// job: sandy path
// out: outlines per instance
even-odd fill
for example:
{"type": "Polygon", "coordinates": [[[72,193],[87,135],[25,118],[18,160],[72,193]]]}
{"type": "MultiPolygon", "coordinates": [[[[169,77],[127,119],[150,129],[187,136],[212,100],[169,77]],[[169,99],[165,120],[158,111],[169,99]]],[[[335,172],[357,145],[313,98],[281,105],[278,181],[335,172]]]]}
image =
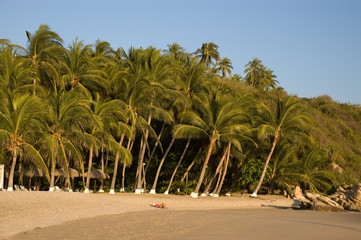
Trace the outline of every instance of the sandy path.
{"type": "Polygon", "coordinates": [[[158,194],[154,195],[146,194],[142,195],[128,194],[118,194],[112,195],[106,194],[91,194],[56,192],[0,192],[0,239],[8,237],[18,233],[37,228],[43,228],[48,226],[57,225],[68,221],[99,216],[126,213],[124,212],[149,211],[160,210],[148,206],[152,203],[166,203],[170,210],[204,210],[225,209],[258,208],[264,206],[269,206],[290,207],[295,201],[279,196],[267,196],[267,199],[253,199],[246,197],[225,197],[213,198],[209,197],[192,199],[188,196],[178,196],[158,194]]]}

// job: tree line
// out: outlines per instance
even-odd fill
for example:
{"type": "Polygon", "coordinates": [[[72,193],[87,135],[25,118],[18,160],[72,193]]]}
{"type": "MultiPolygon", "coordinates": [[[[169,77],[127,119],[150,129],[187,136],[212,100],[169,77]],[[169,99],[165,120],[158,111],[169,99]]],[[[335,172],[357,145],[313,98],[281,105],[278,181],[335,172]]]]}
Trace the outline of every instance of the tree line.
{"type": "Polygon", "coordinates": [[[145,48],[113,49],[108,42],[99,40],[93,46],[76,39],[65,48],[60,36],[44,24],[34,33],[26,32],[28,43],[26,47],[14,44],[4,39],[0,40],[0,128],[1,160],[6,166],[8,191],[13,190],[14,178],[23,183],[24,170],[35,170],[43,172],[42,182],[52,191],[57,184],[69,189],[78,187],[89,193],[92,170],[97,169],[109,175],[109,179],[100,178],[100,191],[106,190],[113,194],[118,189],[140,193],[149,189],[151,193],[161,192],[181,194],[190,193],[193,198],[200,194],[218,196],[222,192],[245,190],[251,191],[255,197],[259,191],[272,192],[283,190],[290,192],[296,184],[304,190],[319,191],[328,191],[335,185],[336,179],[330,167],[329,150],[320,145],[309,130],[314,121],[306,103],[296,96],[290,96],[279,86],[274,73],[256,57],[245,65],[244,76],[232,73],[232,64],[229,58],[221,58],[216,43],[203,43],[201,47],[190,54],[177,43],[169,44],[167,49],[145,48]],[[75,182],[71,172],[75,169],[81,173],[75,182]],[[59,169],[63,174],[56,179],[59,169]]]}

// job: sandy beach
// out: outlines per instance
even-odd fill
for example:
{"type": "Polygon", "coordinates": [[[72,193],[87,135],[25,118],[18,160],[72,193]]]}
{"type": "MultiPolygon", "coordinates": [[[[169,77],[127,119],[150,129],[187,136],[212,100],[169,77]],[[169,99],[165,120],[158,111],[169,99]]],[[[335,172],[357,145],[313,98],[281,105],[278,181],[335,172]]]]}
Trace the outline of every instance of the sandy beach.
{"type": "Polygon", "coordinates": [[[56,192],[0,192],[0,239],[146,239],[257,239],[264,237],[271,239],[301,239],[305,237],[324,239],[338,239],[342,238],[353,239],[361,239],[361,213],[326,213],[292,209],[297,203],[282,196],[262,196],[258,199],[238,196],[213,198],[209,197],[192,199],[188,196],[158,195],[145,194],[141,195],[129,194],[91,194],[56,192]],[[169,210],[153,208],[149,204],[165,202],[169,210]]]}

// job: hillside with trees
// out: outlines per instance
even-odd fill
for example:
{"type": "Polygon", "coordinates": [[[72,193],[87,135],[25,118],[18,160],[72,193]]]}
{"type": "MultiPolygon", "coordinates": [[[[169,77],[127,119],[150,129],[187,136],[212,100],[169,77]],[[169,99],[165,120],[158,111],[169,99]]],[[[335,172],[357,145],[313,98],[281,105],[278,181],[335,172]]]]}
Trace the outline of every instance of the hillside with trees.
{"type": "Polygon", "coordinates": [[[168,44],[168,49],[146,48],[112,48],[108,42],[99,40],[91,45],[77,39],[65,47],[60,36],[46,25],[41,25],[35,33],[26,32],[28,46],[21,46],[4,39],[0,40],[0,163],[5,165],[7,190],[12,190],[15,184],[53,191],[56,186],[66,189],[77,189],[83,191],[126,191],[160,193],[190,194],[195,197],[202,193],[216,196],[229,192],[271,193],[290,192],[296,185],[305,191],[328,192],[343,183],[352,184],[361,182],[361,106],[334,102],[328,95],[305,100],[289,94],[278,84],[275,73],[257,58],[251,59],[243,68],[244,76],[232,74],[233,68],[230,58],[221,57],[218,45],[212,42],[205,43],[193,52],[188,52],[177,43],[168,44]]]}

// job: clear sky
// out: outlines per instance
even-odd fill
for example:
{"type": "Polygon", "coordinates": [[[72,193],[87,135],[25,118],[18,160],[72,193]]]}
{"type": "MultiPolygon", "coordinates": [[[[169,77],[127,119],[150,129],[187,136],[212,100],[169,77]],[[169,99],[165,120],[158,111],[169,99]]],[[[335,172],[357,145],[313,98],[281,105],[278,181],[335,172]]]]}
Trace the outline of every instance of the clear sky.
{"type": "Polygon", "coordinates": [[[127,50],[130,46],[141,47],[152,46],[163,49],[167,48],[167,44],[177,42],[189,52],[193,52],[205,42],[213,42],[219,45],[220,56],[230,58],[233,65],[233,73],[238,73],[244,76],[244,65],[255,57],[260,58],[264,65],[274,70],[280,85],[289,93],[304,97],[315,97],[326,94],[332,97],[335,101],[356,104],[361,104],[361,0],[199,0],[116,0],[56,0],[0,0],[0,38],[6,38],[17,44],[26,46],[25,30],[34,33],[41,24],[47,24],[62,37],[66,46],[77,37],[87,43],[94,43],[98,38],[110,42],[113,48],[122,47],[127,50]]]}

